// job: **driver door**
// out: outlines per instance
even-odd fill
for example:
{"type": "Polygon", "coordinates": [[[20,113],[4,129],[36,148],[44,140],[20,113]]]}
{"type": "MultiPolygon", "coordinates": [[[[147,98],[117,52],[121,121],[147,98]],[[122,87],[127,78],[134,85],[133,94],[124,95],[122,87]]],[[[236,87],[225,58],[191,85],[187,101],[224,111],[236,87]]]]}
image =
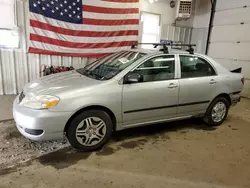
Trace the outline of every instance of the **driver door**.
{"type": "Polygon", "coordinates": [[[176,66],[175,55],[158,55],[158,56],[148,59],[133,70],[131,71],[141,74],[143,77],[143,81],[141,82],[130,84],[124,84],[123,87],[122,108],[123,114],[123,126],[128,127],[149,122],[155,122],[175,117],[177,112],[178,98],[179,92],[179,80],[175,78],[177,77],[176,70],[177,70],[176,66]]]}

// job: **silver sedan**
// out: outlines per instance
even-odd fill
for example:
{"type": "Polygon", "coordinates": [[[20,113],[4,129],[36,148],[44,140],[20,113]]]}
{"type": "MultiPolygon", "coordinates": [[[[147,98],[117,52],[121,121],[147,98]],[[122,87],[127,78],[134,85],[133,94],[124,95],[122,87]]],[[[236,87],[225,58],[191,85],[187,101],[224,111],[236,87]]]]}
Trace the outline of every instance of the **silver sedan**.
{"type": "Polygon", "coordinates": [[[76,70],[44,77],[26,85],[21,93],[14,102],[13,112],[18,130],[26,137],[32,140],[51,140],[62,139],[65,135],[74,148],[85,150],[95,150],[103,146],[110,138],[113,131],[150,124],[186,119],[194,117],[201,117],[210,126],[217,126],[223,123],[230,107],[240,101],[240,93],[243,87],[244,79],[242,73],[232,73],[215,61],[207,56],[199,54],[191,54],[185,51],[171,50],[167,53],[154,50],[133,49],[126,51],[117,52],[97,60],[84,68],[76,70]]]}

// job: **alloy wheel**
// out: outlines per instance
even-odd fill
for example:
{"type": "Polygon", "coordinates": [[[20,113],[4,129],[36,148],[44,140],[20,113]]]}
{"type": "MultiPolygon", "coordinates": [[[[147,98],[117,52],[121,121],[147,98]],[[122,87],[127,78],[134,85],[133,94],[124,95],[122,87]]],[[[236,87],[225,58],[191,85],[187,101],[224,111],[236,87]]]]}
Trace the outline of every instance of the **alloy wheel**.
{"type": "Polygon", "coordinates": [[[212,111],[212,120],[217,123],[221,121],[223,121],[221,120],[225,117],[227,109],[225,103],[224,103],[220,101],[221,102],[216,103],[213,108],[212,111]]]}
{"type": "Polygon", "coordinates": [[[92,146],[96,145],[102,141],[107,131],[106,125],[104,121],[98,117],[88,117],[79,123],[76,129],[76,138],[78,142],[84,146],[92,146]]]}

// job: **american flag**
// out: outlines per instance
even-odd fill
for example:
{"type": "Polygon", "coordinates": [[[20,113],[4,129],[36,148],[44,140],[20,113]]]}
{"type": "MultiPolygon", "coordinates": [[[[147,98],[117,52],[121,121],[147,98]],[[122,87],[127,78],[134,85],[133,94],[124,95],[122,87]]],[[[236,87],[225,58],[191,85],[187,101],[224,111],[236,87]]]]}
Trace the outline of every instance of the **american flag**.
{"type": "Polygon", "coordinates": [[[30,29],[29,52],[33,53],[54,55],[67,56],[87,57],[94,58],[100,57],[116,51],[127,49],[134,43],[138,41],[139,17],[139,0],[29,0],[30,16],[30,29]]]}

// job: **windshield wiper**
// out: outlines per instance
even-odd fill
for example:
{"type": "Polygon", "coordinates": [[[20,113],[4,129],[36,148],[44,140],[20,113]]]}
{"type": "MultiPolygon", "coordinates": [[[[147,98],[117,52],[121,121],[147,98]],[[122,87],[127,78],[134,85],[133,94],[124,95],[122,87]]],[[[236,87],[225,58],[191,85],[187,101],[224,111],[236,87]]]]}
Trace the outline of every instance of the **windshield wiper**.
{"type": "Polygon", "coordinates": [[[93,76],[97,79],[99,79],[97,80],[101,79],[100,75],[99,75],[93,71],[89,71],[89,75],[93,76]]]}
{"type": "Polygon", "coordinates": [[[82,75],[84,75],[85,71],[83,67],[82,69],[77,69],[76,72],[82,75]]]}
{"type": "Polygon", "coordinates": [[[85,70],[83,74],[83,75],[92,77],[93,78],[99,80],[101,79],[100,75],[96,74],[94,71],[86,70],[85,70]]]}

